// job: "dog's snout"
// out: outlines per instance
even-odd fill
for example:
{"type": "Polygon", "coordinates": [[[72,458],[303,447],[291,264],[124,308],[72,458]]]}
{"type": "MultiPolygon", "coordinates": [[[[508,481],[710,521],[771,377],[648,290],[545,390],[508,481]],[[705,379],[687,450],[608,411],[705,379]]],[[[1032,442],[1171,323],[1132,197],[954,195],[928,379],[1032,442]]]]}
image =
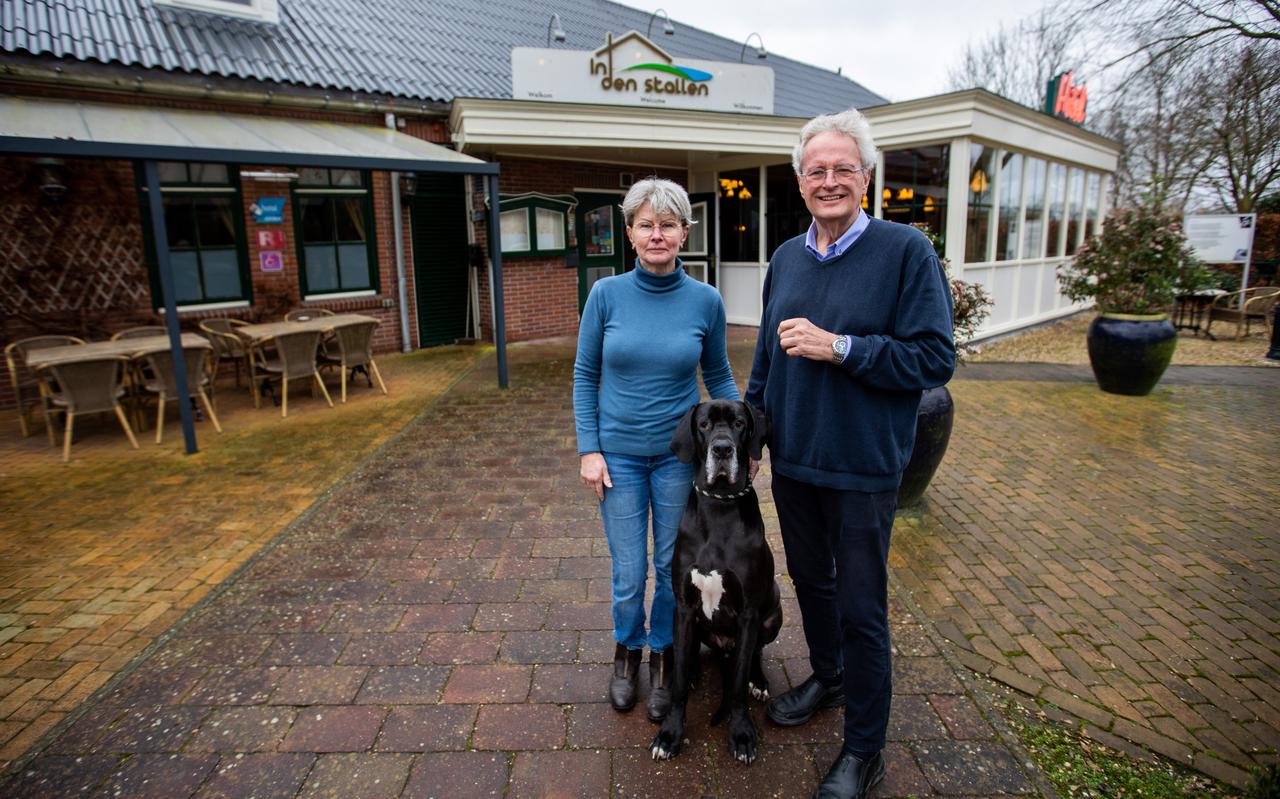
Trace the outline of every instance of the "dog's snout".
{"type": "Polygon", "coordinates": [[[731,443],[721,442],[717,442],[712,445],[711,449],[714,457],[718,459],[728,459],[733,457],[734,453],[734,448],[731,443]]]}

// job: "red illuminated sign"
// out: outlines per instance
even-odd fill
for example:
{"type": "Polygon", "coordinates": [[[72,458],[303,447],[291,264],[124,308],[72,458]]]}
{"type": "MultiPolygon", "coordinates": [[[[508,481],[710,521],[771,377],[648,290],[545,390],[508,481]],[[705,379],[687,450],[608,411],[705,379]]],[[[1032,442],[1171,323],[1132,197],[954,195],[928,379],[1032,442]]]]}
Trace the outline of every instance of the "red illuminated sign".
{"type": "Polygon", "coordinates": [[[1046,113],[1080,125],[1084,123],[1086,116],[1087,96],[1087,85],[1073,85],[1074,71],[1065,71],[1048,81],[1044,109],[1046,113]]]}

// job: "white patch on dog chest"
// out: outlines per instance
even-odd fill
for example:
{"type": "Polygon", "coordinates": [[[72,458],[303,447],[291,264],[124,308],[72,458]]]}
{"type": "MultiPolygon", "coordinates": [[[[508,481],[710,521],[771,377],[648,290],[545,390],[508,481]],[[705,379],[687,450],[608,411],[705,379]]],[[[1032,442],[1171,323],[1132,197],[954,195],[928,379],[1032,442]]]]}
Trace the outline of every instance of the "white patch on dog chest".
{"type": "Polygon", "coordinates": [[[724,593],[723,579],[718,571],[713,570],[707,575],[703,575],[695,567],[691,572],[690,580],[700,592],[701,596],[702,611],[708,620],[712,618],[719,605],[721,599],[724,593]]]}

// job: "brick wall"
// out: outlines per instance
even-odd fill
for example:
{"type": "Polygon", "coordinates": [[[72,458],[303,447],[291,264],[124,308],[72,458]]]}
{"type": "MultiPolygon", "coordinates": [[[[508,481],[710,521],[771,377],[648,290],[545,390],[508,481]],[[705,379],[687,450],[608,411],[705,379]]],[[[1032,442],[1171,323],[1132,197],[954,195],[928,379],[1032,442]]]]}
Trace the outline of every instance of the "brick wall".
{"type": "MultiPolygon", "coordinates": [[[[136,325],[163,324],[163,316],[154,310],[141,223],[141,209],[132,162],[117,160],[65,159],[62,174],[68,191],[60,202],[50,202],[38,190],[40,168],[33,157],[0,157],[0,348],[15,339],[42,333],[69,333],[91,340],[108,338],[115,331],[136,325]]],[[[182,328],[194,330],[201,319],[229,316],[254,321],[278,320],[288,309],[303,306],[297,260],[289,183],[242,179],[244,225],[253,301],[251,307],[181,313],[182,328]],[[285,234],[282,272],[262,272],[259,261],[258,230],[277,229],[285,234]],[[260,225],[253,223],[250,205],[262,196],[286,197],[284,225],[260,225]]],[[[374,173],[372,184],[380,291],[374,296],[309,302],[304,305],[370,315],[381,321],[373,342],[378,352],[402,349],[393,237],[391,187],[388,173],[374,173]]],[[[411,237],[406,209],[403,233],[411,343],[416,346],[411,237]]],[[[0,407],[11,407],[13,399],[7,373],[0,378],[0,407]]],[[[243,163],[240,168],[246,171],[285,171],[243,163]]]]}
{"type": "MultiPolygon", "coordinates": [[[[503,258],[506,336],[509,342],[577,333],[578,324],[578,269],[565,267],[564,258],[503,258]]],[[[514,158],[500,160],[500,193],[507,194],[530,192],[571,195],[577,190],[620,191],[620,173],[630,173],[639,179],[655,173],[648,167],[514,158]]],[[[492,321],[490,313],[488,275],[485,269],[481,274],[480,286],[482,331],[486,338],[492,338],[492,321]]],[[[656,175],[685,184],[688,176],[684,170],[657,170],[656,175]]],[[[484,210],[483,184],[476,180],[472,198],[474,210],[484,210]]],[[[486,222],[476,224],[476,241],[487,249],[486,222]]],[[[634,259],[634,252],[624,243],[627,260],[634,259]]]]}

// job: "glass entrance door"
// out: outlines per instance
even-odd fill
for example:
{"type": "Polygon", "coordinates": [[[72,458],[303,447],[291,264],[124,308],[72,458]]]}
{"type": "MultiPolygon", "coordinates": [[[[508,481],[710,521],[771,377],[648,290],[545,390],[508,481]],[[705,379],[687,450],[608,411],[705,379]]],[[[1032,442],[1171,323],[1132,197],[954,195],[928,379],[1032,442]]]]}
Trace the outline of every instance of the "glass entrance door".
{"type": "Polygon", "coordinates": [[[576,195],[578,203],[575,215],[578,255],[579,312],[583,308],[592,285],[598,280],[622,272],[625,262],[624,225],[620,207],[621,196],[614,194],[595,194],[581,193],[576,195]]]}

